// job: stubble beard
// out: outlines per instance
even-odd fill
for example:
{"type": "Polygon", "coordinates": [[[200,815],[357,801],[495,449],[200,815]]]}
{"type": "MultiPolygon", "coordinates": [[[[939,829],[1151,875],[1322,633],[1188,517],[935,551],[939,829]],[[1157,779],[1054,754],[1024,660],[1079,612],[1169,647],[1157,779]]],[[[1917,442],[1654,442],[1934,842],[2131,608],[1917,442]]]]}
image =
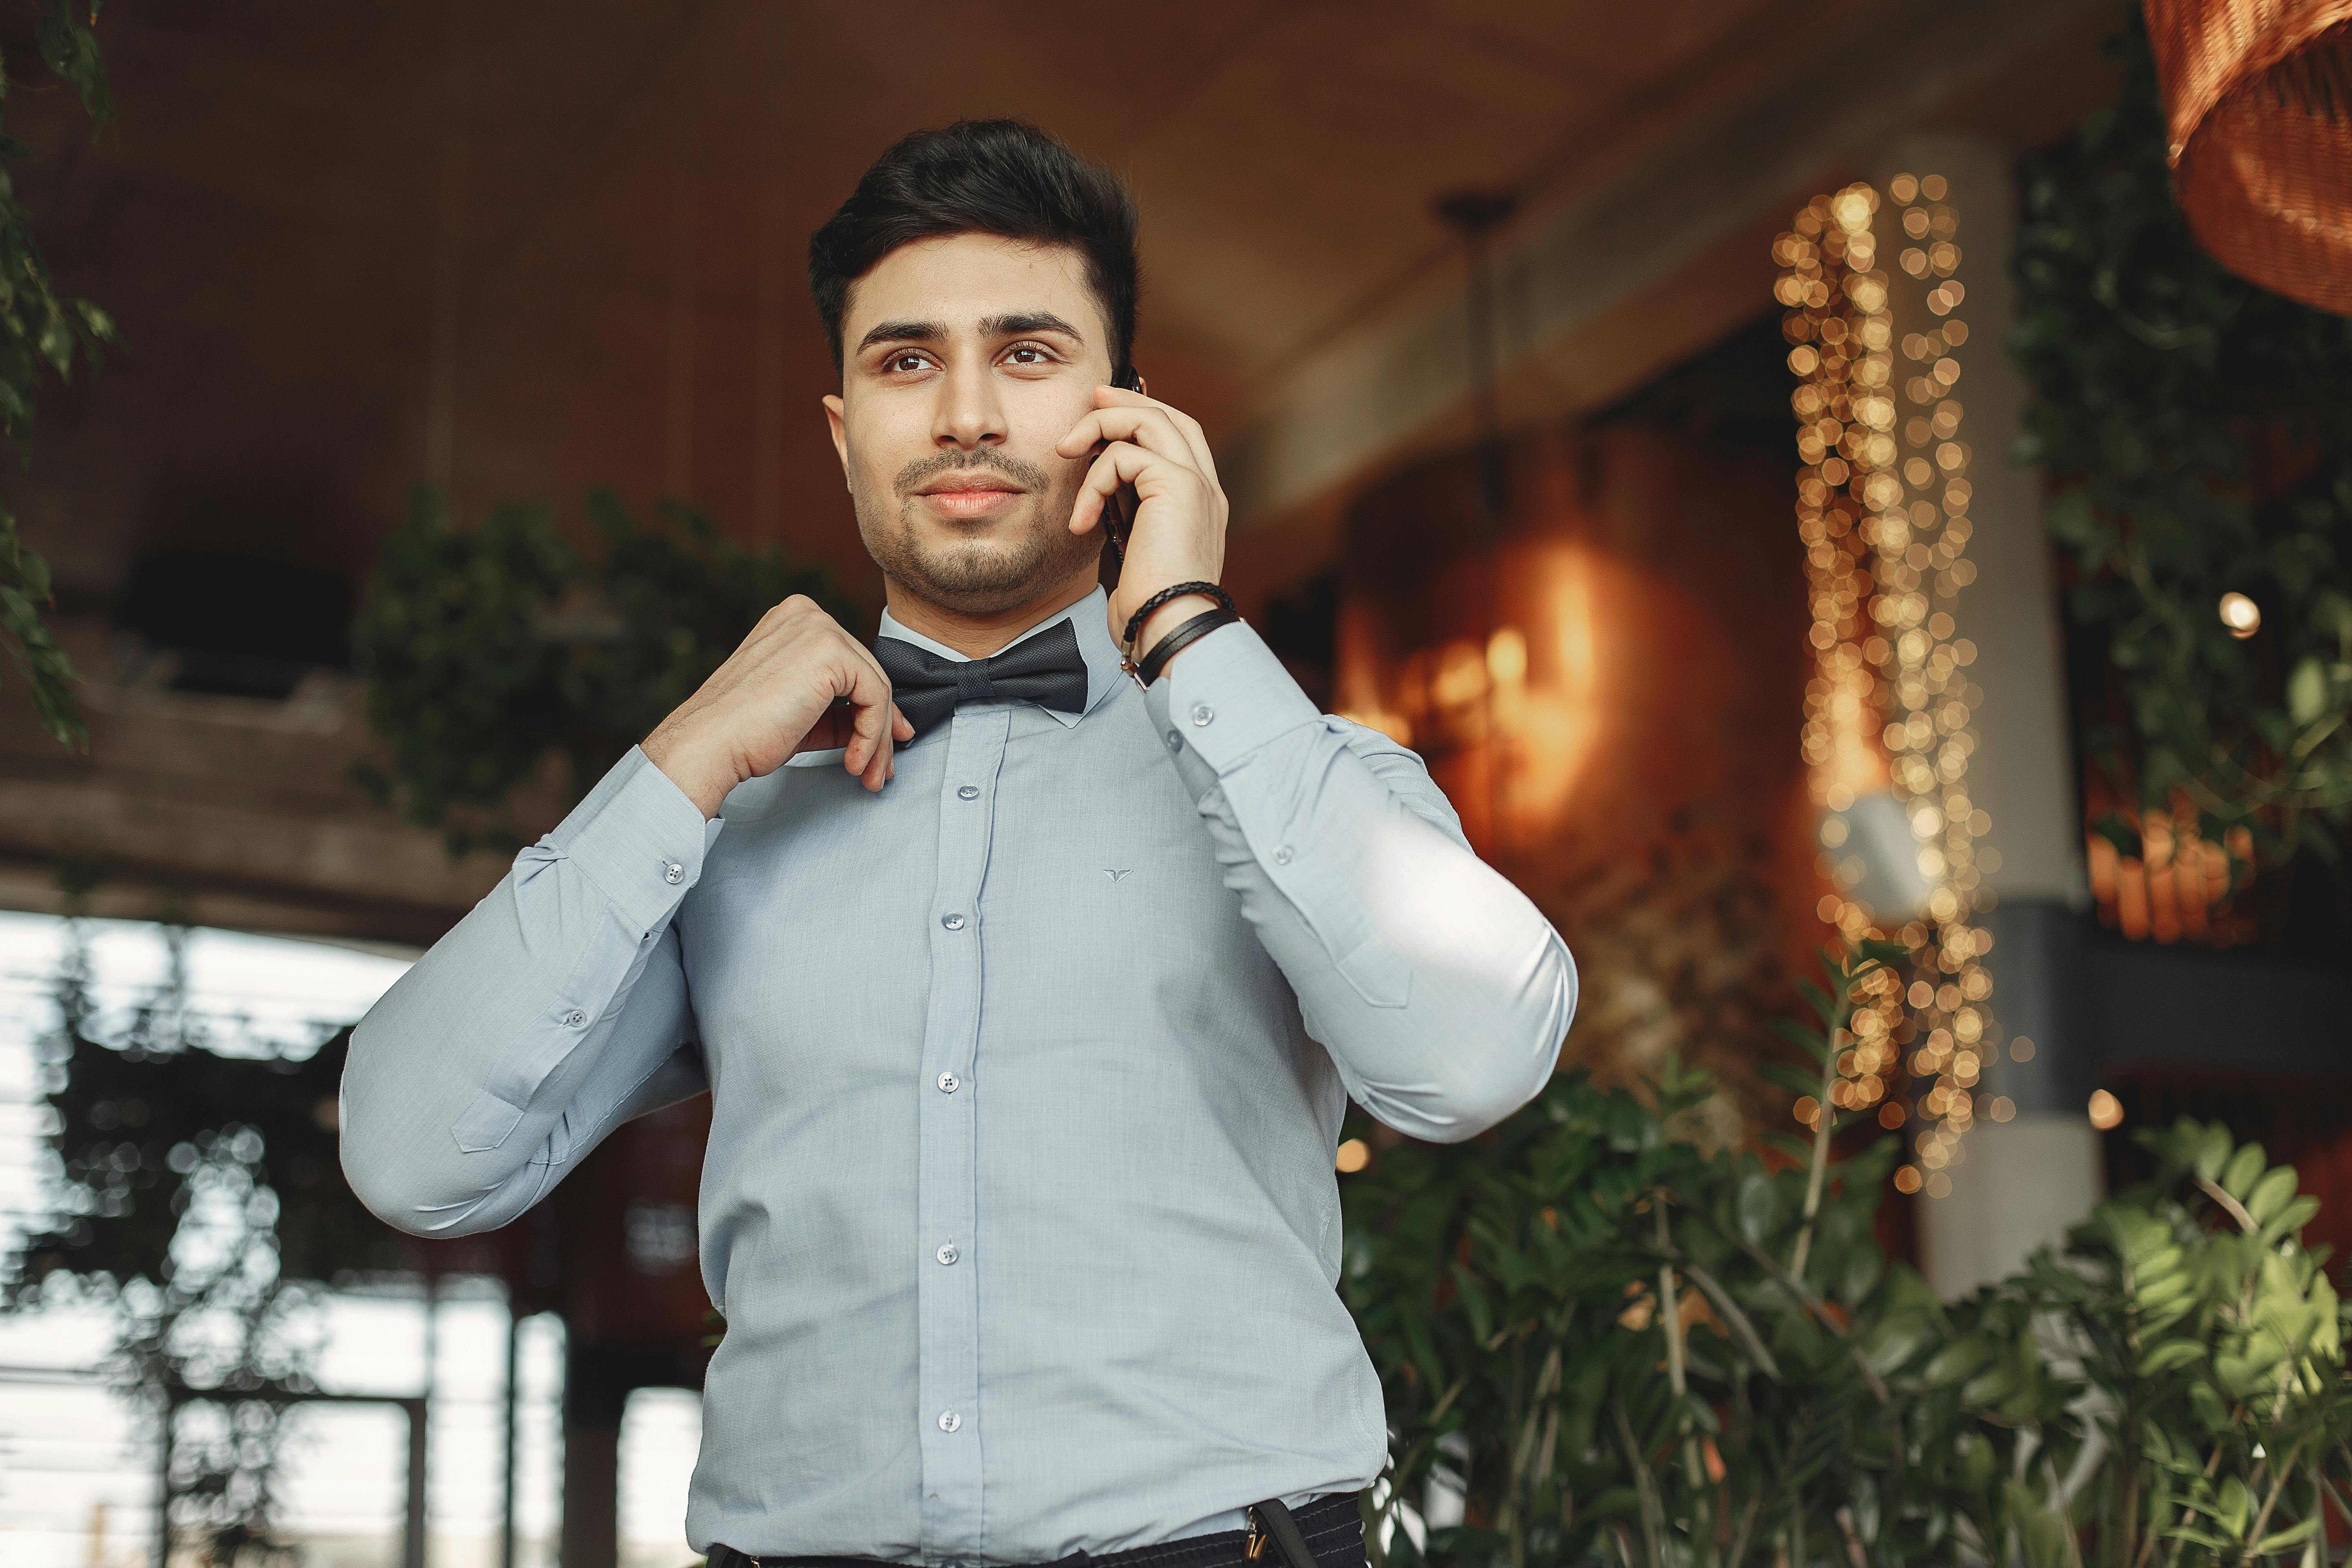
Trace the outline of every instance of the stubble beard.
{"type": "Polygon", "coordinates": [[[976,453],[948,452],[916,460],[901,470],[885,494],[876,487],[862,488],[854,500],[864,542],[887,578],[927,603],[968,615],[997,614],[1018,606],[1095,561],[1100,546],[1097,537],[1072,535],[1066,527],[1078,475],[1057,486],[1045,470],[1018,458],[985,449],[976,453]],[[1005,516],[984,524],[946,525],[967,532],[944,543],[929,541],[916,513],[922,503],[914,489],[946,473],[984,469],[1002,474],[1024,487],[1028,499],[1005,516]]]}

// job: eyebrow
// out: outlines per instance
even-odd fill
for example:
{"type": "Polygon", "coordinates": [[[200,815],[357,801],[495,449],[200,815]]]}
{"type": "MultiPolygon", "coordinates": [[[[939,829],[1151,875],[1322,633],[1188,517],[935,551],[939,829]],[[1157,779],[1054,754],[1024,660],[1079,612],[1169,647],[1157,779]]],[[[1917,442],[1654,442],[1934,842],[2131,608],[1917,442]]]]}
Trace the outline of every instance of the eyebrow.
{"type": "Polygon", "coordinates": [[[859,342],[857,352],[862,354],[866,350],[881,343],[898,342],[937,342],[946,335],[944,328],[938,322],[909,321],[885,321],[875,325],[859,342]]]}
{"type": "MultiPolygon", "coordinates": [[[[1056,332],[1081,343],[1085,342],[1084,334],[1062,318],[1045,310],[1005,314],[983,319],[979,325],[982,337],[996,338],[1042,332],[1056,332]]],[[[880,321],[862,337],[856,351],[860,354],[879,344],[897,342],[938,342],[949,334],[940,322],[904,320],[880,321]]]]}
{"type": "Polygon", "coordinates": [[[1049,312],[1039,311],[1002,315],[983,320],[981,323],[981,333],[986,337],[1015,336],[1039,332],[1056,332],[1081,342],[1085,341],[1083,333],[1061,318],[1049,312]]]}

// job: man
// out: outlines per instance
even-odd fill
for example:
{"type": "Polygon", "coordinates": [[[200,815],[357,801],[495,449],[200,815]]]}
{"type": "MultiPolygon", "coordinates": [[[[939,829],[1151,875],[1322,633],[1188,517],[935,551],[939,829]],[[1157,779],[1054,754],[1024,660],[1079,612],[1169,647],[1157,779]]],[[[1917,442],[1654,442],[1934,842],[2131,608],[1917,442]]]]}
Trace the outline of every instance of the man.
{"type": "Polygon", "coordinates": [[[1372,731],[1318,713],[1258,637],[1218,604],[1226,508],[1200,426],[1125,384],[1136,309],[1135,211],[1118,180],[1030,127],[999,121],[912,135],[885,154],[811,244],[811,281],[843,378],[825,406],[863,537],[887,582],[881,638],[869,649],[805,600],[787,601],[383,998],[356,1030],[343,1090],[343,1160],[356,1191],[391,1224],[444,1237],[501,1226],[542,1196],[620,1121],[708,1089],[714,1106],[699,1209],[704,1279],[728,1328],[710,1370],[688,1534],[721,1568],[749,1556],[1033,1565],[1086,1553],[1157,1568],[1213,1568],[1281,1550],[1335,1568],[1363,1556],[1353,1496],[1381,1470],[1386,1436],[1378,1382],[1335,1289],[1341,1253],[1333,1152],[1346,1095],[1411,1136],[1458,1141],[1504,1118],[1545,1082],[1573,1009],[1573,965],[1540,914],[1473,855],[1417,758],[1372,731]],[[1134,510],[1116,591],[1097,586],[1107,503],[1134,510]]]}

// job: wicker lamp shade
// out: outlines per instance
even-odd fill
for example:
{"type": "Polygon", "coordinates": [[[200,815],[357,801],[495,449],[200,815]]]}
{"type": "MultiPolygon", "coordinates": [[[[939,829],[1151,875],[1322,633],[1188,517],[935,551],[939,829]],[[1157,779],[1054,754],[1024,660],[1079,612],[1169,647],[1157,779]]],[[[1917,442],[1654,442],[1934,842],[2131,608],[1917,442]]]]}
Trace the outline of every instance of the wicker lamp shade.
{"type": "Polygon", "coordinates": [[[2352,0],[2143,0],[2168,115],[2169,155],[2179,201],[2200,243],[2231,270],[2280,294],[2340,314],[2352,314],[2352,0]]]}

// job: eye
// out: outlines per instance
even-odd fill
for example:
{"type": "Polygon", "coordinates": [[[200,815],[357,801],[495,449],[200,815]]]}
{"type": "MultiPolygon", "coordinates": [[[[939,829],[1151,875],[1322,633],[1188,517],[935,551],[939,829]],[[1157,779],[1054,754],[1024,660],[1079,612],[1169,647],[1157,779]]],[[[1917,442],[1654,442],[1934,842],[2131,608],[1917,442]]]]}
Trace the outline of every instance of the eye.
{"type": "Polygon", "coordinates": [[[887,363],[887,369],[898,373],[911,373],[923,369],[928,363],[928,356],[916,352],[908,351],[894,355],[887,363]]]}
{"type": "Polygon", "coordinates": [[[1034,343],[1020,343],[1007,350],[1003,357],[1007,363],[1026,367],[1040,367],[1055,363],[1055,356],[1045,346],[1034,343]]]}

